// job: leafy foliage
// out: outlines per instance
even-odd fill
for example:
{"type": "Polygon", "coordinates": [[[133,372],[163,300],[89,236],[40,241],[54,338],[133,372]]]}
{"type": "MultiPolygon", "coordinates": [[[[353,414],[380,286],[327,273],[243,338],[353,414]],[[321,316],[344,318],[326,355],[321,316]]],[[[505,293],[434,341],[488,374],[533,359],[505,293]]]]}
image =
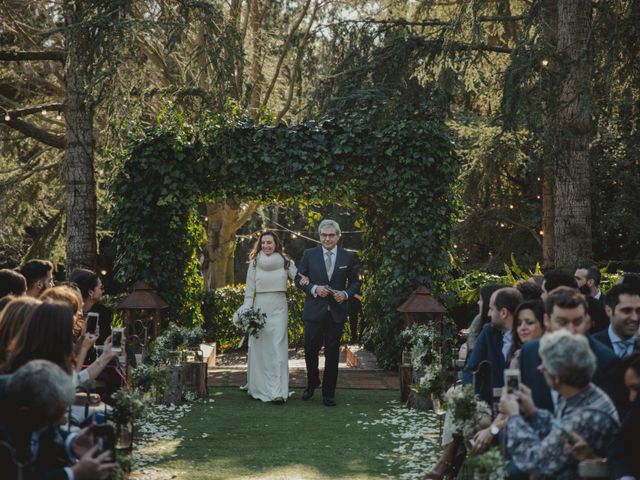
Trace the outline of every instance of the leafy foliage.
{"type": "Polygon", "coordinates": [[[425,110],[414,108],[389,121],[379,120],[376,108],[352,112],[341,118],[321,123],[309,122],[288,128],[255,125],[242,120],[218,116],[204,118],[197,130],[168,113],[157,124],[132,140],[113,185],[112,223],[117,244],[117,263],[120,279],[127,284],[139,279],[147,280],[172,305],[168,316],[182,323],[202,320],[199,299],[203,285],[197,273],[196,249],[202,238],[202,227],[195,210],[197,201],[204,198],[209,201],[236,198],[276,201],[298,196],[327,202],[349,200],[359,211],[365,246],[361,254],[366,277],[364,313],[371,321],[368,340],[383,367],[391,367],[399,361],[399,350],[396,338],[401,326],[395,307],[419,284],[432,285],[448,268],[448,248],[454,209],[452,183],[457,173],[457,164],[446,129],[426,115],[425,110]]]}

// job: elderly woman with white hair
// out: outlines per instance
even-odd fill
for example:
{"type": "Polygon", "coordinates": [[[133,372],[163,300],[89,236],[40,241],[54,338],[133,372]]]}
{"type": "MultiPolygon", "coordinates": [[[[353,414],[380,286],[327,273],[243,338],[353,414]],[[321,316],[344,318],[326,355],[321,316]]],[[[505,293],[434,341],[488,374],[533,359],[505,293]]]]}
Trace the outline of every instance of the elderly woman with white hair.
{"type": "Polygon", "coordinates": [[[534,407],[530,389],[523,385],[514,395],[503,394],[500,405],[501,412],[508,417],[507,430],[507,451],[514,464],[523,472],[535,478],[573,479],[578,477],[578,461],[572,457],[565,446],[573,440],[572,432],[576,432],[587,442],[594,452],[605,455],[607,446],[619,427],[619,420],[617,412],[609,397],[590,381],[596,366],[596,360],[585,337],[562,330],[545,335],[540,342],[541,369],[549,387],[560,395],[554,413],[534,407]]]}

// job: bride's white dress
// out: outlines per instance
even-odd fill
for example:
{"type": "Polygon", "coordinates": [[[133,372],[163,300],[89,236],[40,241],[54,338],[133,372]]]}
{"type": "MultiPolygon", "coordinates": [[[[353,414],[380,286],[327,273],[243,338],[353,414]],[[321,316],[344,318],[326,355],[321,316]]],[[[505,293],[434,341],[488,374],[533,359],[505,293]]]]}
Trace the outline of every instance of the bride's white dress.
{"type": "Polygon", "coordinates": [[[284,258],[278,253],[267,255],[260,251],[255,262],[250,262],[247,274],[244,307],[254,306],[266,315],[266,324],[257,337],[250,336],[249,341],[247,378],[248,382],[248,393],[254,398],[264,401],[287,400],[289,393],[288,352],[288,312],[286,292],[288,278],[293,280],[297,270],[292,260],[286,271],[284,258]]]}

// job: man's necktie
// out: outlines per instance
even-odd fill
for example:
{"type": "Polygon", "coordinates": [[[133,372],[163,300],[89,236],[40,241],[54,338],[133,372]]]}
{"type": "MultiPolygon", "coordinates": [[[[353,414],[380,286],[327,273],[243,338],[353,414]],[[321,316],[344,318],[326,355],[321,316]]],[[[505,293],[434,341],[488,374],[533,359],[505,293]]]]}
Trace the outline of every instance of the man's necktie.
{"type": "Polygon", "coordinates": [[[624,341],[617,341],[615,343],[617,350],[617,354],[619,358],[623,358],[627,355],[629,345],[624,341]]]}
{"type": "Polygon", "coordinates": [[[332,257],[331,259],[333,253],[331,251],[327,251],[326,253],[325,260],[325,264],[328,277],[330,279],[333,271],[332,257]]]}

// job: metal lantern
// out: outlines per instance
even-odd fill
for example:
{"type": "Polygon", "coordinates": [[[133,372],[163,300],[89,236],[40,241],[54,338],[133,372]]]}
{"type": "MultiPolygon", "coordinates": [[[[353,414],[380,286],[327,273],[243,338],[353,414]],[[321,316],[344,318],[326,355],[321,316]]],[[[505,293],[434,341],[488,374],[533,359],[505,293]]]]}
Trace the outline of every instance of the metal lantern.
{"type": "Polygon", "coordinates": [[[125,325],[129,340],[133,344],[137,341],[140,347],[143,358],[146,354],[149,342],[156,338],[159,332],[161,319],[161,312],[170,306],[161,298],[156,293],[149,285],[141,281],[135,284],[132,293],[118,304],[117,309],[123,311],[125,315],[125,325]]]}

